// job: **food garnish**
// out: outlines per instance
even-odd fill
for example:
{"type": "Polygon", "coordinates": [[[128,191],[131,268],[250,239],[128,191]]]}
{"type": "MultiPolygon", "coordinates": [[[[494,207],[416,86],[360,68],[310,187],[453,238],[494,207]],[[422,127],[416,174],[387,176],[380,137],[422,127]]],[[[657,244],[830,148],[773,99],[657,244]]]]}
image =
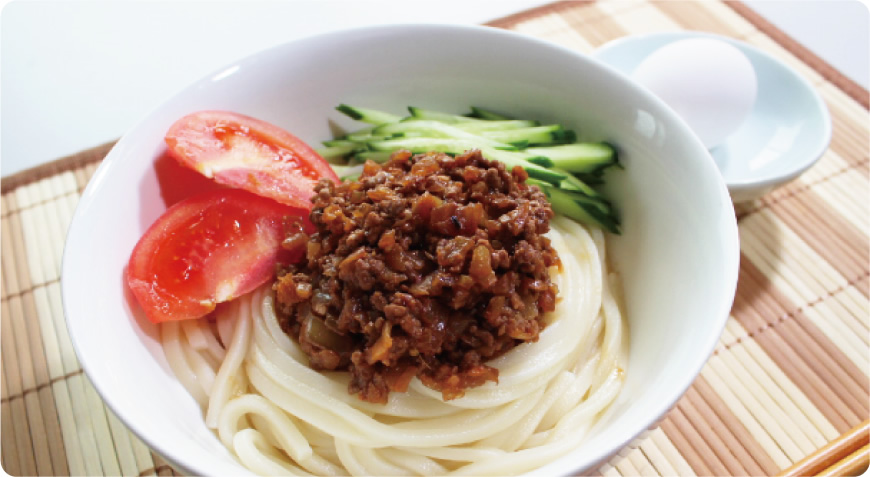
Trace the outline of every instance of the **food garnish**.
{"type": "Polygon", "coordinates": [[[285,235],[285,217],[305,217],[306,212],[239,189],[222,189],[190,197],[172,206],[149,227],[132,252],[126,272],[126,281],[150,321],[157,322],[201,318],[211,312],[216,305],[247,293],[274,277],[276,261],[286,263],[295,257],[280,247],[285,235]]]}
{"type": "Polygon", "coordinates": [[[243,189],[288,205],[304,209],[311,209],[310,200],[314,185],[321,177],[339,181],[331,167],[312,148],[295,136],[279,127],[258,119],[236,113],[224,111],[200,111],[181,118],[172,125],[166,135],[165,140],[171,154],[181,163],[222,184],[243,189]]]}
{"type": "Polygon", "coordinates": [[[536,120],[516,119],[479,107],[472,107],[469,115],[458,115],[411,106],[407,117],[376,110],[340,104],[336,109],[351,118],[370,125],[325,142],[319,153],[341,171],[340,175],[350,178],[355,176],[346,166],[372,160],[383,164],[394,151],[407,150],[413,153],[440,152],[455,155],[478,148],[488,160],[499,160],[509,168],[520,165],[551,200],[554,211],[586,224],[600,227],[619,235],[620,220],[611,203],[591,187],[602,184],[604,174],[609,168],[620,167],[616,149],[606,142],[578,142],[576,133],[559,124],[542,124],[536,120]]]}

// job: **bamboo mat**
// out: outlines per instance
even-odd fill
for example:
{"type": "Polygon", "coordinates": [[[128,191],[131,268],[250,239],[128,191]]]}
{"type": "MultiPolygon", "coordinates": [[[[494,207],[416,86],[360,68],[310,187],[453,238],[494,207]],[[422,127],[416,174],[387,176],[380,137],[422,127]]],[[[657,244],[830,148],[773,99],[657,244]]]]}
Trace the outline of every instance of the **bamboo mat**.
{"type": "MultiPolygon", "coordinates": [[[[626,0],[617,2],[559,2],[496,21],[490,25],[540,37],[588,53],[607,41],[630,34],[691,29],[737,37],[782,59],[810,80],[828,104],[834,126],[831,146],[819,163],[796,180],[758,200],[737,207],[742,257],[737,294],[727,327],[711,359],[686,395],[656,428],[590,475],[801,475],[857,473],[867,463],[870,344],[870,209],[868,91],[855,84],[739,3],[626,0]]],[[[3,470],[12,475],[176,475],[174,470],[137,439],[104,405],[80,368],[67,335],[61,305],[59,278],[63,239],[80,194],[111,143],[2,180],[2,192],[2,304],[0,346],[2,353],[0,454],[3,470]]]]}

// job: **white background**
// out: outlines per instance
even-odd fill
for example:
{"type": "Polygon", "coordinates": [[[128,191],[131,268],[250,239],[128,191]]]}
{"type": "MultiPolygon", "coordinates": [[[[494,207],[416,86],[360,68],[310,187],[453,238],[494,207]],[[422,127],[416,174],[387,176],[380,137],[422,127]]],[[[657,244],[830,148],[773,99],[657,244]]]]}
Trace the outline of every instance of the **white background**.
{"type": "MultiPolygon", "coordinates": [[[[5,176],[118,138],[166,98],[197,79],[248,54],[293,39],[335,29],[379,23],[416,22],[478,24],[546,3],[551,0],[337,1],[333,0],[263,1],[61,1],[19,0],[3,3],[0,19],[0,171],[5,176]]],[[[870,9],[857,0],[765,0],[746,3],[864,87],[868,87],[868,48],[870,41],[870,9]]]]}

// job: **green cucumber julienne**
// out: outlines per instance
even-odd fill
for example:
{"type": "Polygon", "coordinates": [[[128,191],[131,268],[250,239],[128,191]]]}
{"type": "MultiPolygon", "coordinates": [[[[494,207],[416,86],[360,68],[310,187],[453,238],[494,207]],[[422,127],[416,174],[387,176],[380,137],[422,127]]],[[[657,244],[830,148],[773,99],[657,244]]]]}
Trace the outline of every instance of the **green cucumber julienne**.
{"type": "Polygon", "coordinates": [[[367,144],[372,151],[387,151],[408,150],[414,153],[423,153],[433,151],[455,154],[461,154],[472,149],[480,149],[484,156],[489,159],[502,161],[508,169],[518,166],[522,167],[532,177],[556,184],[567,178],[564,173],[552,170],[542,166],[528,162],[512,151],[495,148],[491,146],[480,144],[468,139],[413,137],[371,141],[367,144]]]}
{"type": "Polygon", "coordinates": [[[620,222],[614,211],[608,204],[574,191],[565,190],[548,183],[529,178],[526,183],[538,186],[549,199],[554,212],[561,214],[585,224],[596,225],[614,234],[620,234],[620,222]]]}
{"type": "Polygon", "coordinates": [[[324,147],[317,151],[335,167],[354,167],[338,176],[347,179],[357,177],[358,166],[352,166],[368,160],[382,163],[388,160],[391,154],[399,150],[421,153],[433,151],[456,155],[478,148],[486,159],[501,161],[509,170],[519,165],[529,174],[528,183],[538,185],[549,199],[554,211],[586,224],[600,227],[618,235],[620,222],[610,202],[591,186],[603,183],[605,172],[613,167],[620,168],[616,148],[605,142],[578,142],[576,133],[557,123],[543,124],[537,120],[512,117],[483,107],[471,106],[471,112],[463,115],[412,106],[407,107],[409,115],[402,116],[379,110],[340,104],[336,109],[350,118],[367,124],[340,137],[323,142],[324,147]]]}
{"type": "Polygon", "coordinates": [[[392,114],[377,110],[349,106],[341,103],[336,109],[352,118],[366,123],[378,125],[397,121],[401,119],[400,117],[392,114]]]}
{"type": "Polygon", "coordinates": [[[511,117],[489,110],[485,108],[475,106],[471,106],[471,112],[468,116],[489,120],[508,120],[512,119],[511,117]]]}

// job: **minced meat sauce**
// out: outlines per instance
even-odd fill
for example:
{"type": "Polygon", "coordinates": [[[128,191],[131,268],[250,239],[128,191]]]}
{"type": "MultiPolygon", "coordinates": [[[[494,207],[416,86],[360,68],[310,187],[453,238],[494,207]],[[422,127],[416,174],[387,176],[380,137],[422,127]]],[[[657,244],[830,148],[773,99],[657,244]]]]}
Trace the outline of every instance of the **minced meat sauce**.
{"type": "Polygon", "coordinates": [[[385,403],[390,391],[404,392],[415,375],[427,386],[440,391],[445,400],[461,397],[467,388],[498,380],[498,371],[485,363],[524,342],[535,341],[544,325],[543,313],[554,310],[558,288],[549,279],[548,267],[559,264],[557,255],[546,236],[553,213],[545,195],[535,186],[526,185],[527,174],[519,166],[508,172],[502,163],[487,161],[477,150],[455,157],[439,153],[413,155],[403,150],[382,165],[367,161],[359,180],[337,184],[323,179],[317,185],[310,218],[316,230],[311,236],[297,229],[288,232],[283,246],[304,255],[299,262],[281,271],[275,284],[277,307],[282,329],[299,342],[314,369],[350,371],[349,392],[366,401],[385,403]]]}

